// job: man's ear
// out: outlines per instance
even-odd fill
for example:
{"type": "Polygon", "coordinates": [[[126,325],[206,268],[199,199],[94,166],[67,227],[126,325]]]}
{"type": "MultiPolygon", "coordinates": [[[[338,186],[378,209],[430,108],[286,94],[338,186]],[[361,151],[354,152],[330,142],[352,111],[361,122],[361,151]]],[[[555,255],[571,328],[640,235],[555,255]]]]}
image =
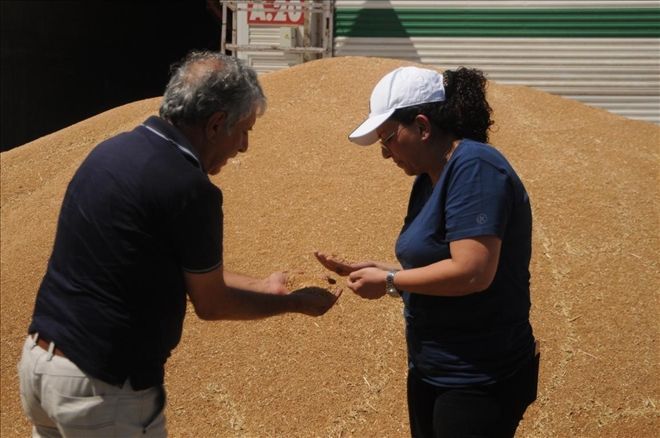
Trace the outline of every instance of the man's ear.
{"type": "Polygon", "coordinates": [[[427,116],[423,114],[418,114],[415,118],[415,124],[417,128],[420,132],[420,136],[421,140],[429,140],[431,133],[431,123],[427,116]]]}
{"type": "Polygon", "coordinates": [[[222,111],[223,112],[216,112],[211,115],[207,121],[205,128],[205,134],[208,140],[215,140],[217,137],[225,132],[225,128],[227,116],[226,112],[222,111]]]}

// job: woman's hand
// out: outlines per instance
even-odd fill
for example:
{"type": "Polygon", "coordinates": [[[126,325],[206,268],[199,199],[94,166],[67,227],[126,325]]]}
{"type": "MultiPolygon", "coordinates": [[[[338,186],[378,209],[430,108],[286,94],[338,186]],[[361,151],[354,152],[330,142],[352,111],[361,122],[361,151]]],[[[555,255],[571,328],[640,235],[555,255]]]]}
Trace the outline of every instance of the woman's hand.
{"type": "Polygon", "coordinates": [[[350,263],[337,257],[332,255],[328,255],[315,250],[314,254],[318,261],[327,269],[336,273],[341,276],[346,276],[353,272],[364,268],[376,266],[374,262],[369,261],[356,263],[350,263]]]}
{"type": "Polygon", "coordinates": [[[387,271],[372,267],[368,267],[354,271],[349,276],[347,284],[350,289],[363,298],[368,299],[377,299],[385,295],[385,287],[387,271]]]}

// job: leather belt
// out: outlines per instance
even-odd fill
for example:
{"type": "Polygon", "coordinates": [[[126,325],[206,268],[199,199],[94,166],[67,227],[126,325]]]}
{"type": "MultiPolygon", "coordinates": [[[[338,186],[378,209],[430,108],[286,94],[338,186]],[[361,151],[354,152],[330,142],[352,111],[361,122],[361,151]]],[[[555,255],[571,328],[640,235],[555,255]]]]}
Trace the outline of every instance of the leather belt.
{"type": "MultiPolygon", "coordinates": [[[[37,342],[36,342],[38,346],[47,351],[49,351],[50,345],[52,342],[47,340],[43,338],[39,335],[38,335],[37,342]]],[[[52,351],[54,355],[64,357],[66,356],[63,353],[59,348],[55,347],[52,351]]]]}

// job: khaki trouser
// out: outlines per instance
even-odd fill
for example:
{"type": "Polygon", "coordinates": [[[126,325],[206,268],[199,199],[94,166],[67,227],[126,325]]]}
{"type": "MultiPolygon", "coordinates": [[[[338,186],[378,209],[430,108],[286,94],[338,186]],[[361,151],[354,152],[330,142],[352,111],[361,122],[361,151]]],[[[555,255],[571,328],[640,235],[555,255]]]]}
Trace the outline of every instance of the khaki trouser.
{"type": "Polygon", "coordinates": [[[33,424],[32,437],[83,437],[87,438],[126,437],[167,437],[164,414],[165,394],[162,386],[137,391],[133,390],[127,381],[122,388],[85,375],[76,365],[65,357],[53,354],[55,346],[52,342],[47,351],[37,345],[35,336],[28,336],[24,345],[21,359],[19,365],[20,393],[23,409],[33,424]]]}

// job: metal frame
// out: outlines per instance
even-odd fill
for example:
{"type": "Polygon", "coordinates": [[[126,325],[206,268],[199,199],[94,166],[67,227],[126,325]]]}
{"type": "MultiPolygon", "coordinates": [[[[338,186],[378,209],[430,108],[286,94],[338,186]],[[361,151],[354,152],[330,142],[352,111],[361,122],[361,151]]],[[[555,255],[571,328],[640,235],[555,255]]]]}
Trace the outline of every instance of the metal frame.
{"type": "MultiPolygon", "coordinates": [[[[320,55],[324,58],[333,56],[334,0],[306,0],[303,4],[298,6],[305,15],[305,33],[309,32],[309,24],[313,18],[320,19],[321,46],[283,47],[276,45],[240,45],[236,44],[238,32],[237,23],[238,12],[248,11],[248,2],[232,0],[217,0],[221,6],[221,24],[222,22],[220,49],[223,53],[231,51],[232,56],[237,56],[239,51],[263,51],[302,54],[320,55]],[[231,41],[227,41],[228,12],[232,11],[231,41]]],[[[304,38],[303,41],[309,41],[309,38],[304,38]]]]}

